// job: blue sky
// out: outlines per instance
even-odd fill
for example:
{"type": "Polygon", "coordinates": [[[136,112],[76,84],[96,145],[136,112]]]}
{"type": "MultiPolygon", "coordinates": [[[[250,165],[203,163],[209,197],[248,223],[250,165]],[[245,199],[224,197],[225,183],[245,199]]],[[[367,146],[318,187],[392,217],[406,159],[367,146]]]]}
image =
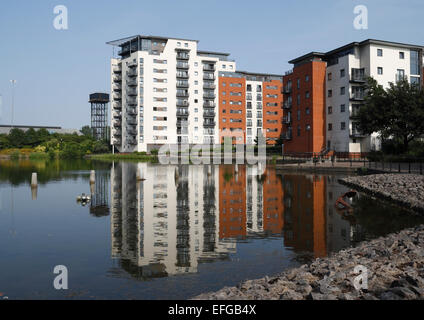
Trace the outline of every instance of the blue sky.
{"type": "Polygon", "coordinates": [[[102,0],[55,0],[16,0],[0,2],[0,93],[2,100],[0,124],[9,124],[11,120],[11,92],[10,79],[17,79],[14,124],[57,125],[67,128],[78,128],[89,123],[90,115],[88,100],[89,93],[97,91],[109,92],[109,61],[113,49],[104,42],[124,37],[139,34],[179,37],[200,40],[199,49],[229,52],[237,62],[238,69],[259,72],[283,73],[289,69],[288,60],[312,51],[327,51],[350,42],[371,38],[424,45],[423,31],[424,27],[424,0],[397,1],[393,0],[329,0],[315,1],[309,0],[211,1],[193,0],[162,0],[158,1],[124,0],[116,1],[102,0]],[[69,30],[59,31],[53,27],[53,8],[57,5],[64,5],[68,8],[69,30]],[[354,7],[360,4],[366,5],[369,11],[369,30],[353,29],[354,7]]]}

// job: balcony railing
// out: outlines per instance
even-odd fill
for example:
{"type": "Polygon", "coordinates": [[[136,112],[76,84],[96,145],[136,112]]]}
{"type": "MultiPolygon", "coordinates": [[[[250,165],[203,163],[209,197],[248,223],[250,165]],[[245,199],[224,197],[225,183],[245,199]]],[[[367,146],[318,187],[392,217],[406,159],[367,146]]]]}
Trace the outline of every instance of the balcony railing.
{"type": "Polygon", "coordinates": [[[205,121],[203,124],[204,127],[215,127],[216,123],[215,121],[205,121]]]}
{"type": "Polygon", "coordinates": [[[215,108],[216,106],[216,104],[212,101],[205,101],[203,105],[204,107],[211,108],[215,108]]]}
{"type": "Polygon", "coordinates": [[[128,86],[137,86],[137,81],[134,79],[129,79],[131,80],[127,80],[127,82],[126,82],[128,86]]]}
{"type": "Polygon", "coordinates": [[[176,96],[179,97],[189,97],[189,93],[190,92],[186,91],[177,90],[176,96]]]}
{"type": "Polygon", "coordinates": [[[206,73],[203,75],[203,79],[206,80],[215,80],[215,76],[214,74],[206,73]]]}
{"type": "Polygon", "coordinates": [[[366,82],[366,78],[367,78],[365,74],[365,70],[363,69],[358,69],[352,68],[351,72],[351,76],[350,80],[353,82],[362,82],[360,83],[366,82]]]}
{"type": "Polygon", "coordinates": [[[113,93],[113,99],[116,100],[121,100],[122,99],[122,95],[120,94],[115,93],[114,95],[113,93]]]}
{"type": "Polygon", "coordinates": [[[210,83],[204,82],[203,87],[205,89],[215,89],[216,87],[217,86],[213,83],[210,83]]]}
{"type": "Polygon", "coordinates": [[[121,121],[117,120],[119,121],[114,121],[113,124],[114,127],[121,127],[121,123],[122,125],[121,121]]]}
{"type": "Polygon", "coordinates": [[[204,65],[203,68],[204,71],[215,71],[215,66],[204,65]]]}
{"type": "Polygon", "coordinates": [[[176,105],[178,106],[187,107],[189,106],[189,102],[186,100],[177,100],[177,101],[176,105]]]}
{"type": "Polygon", "coordinates": [[[137,71],[138,70],[135,69],[127,71],[127,76],[129,77],[133,77],[137,76],[137,71]]]}
{"type": "Polygon", "coordinates": [[[362,132],[357,129],[351,129],[350,132],[350,136],[352,137],[359,138],[367,136],[362,132]]]}
{"type": "Polygon", "coordinates": [[[113,102],[113,109],[121,109],[122,107],[122,106],[121,102],[113,102]]]}
{"type": "Polygon", "coordinates": [[[185,62],[177,62],[177,63],[176,67],[180,69],[187,69],[189,68],[189,64],[185,62]]]}
{"type": "Polygon", "coordinates": [[[122,113],[120,112],[113,112],[112,114],[114,118],[120,118],[122,115],[122,113]]]}
{"type": "Polygon", "coordinates": [[[186,72],[177,72],[176,77],[177,75],[177,79],[178,78],[188,79],[189,78],[189,74],[186,72]]]}
{"type": "Polygon", "coordinates": [[[189,86],[189,85],[188,81],[177,81],[176,86],[179,87],[184,88],[188,88],[189,86]]]}
{"type": "Polygon", "coordinates": [[[127,90],[127,95],[132,96],[136,96],[137,94],[137,90],[134,88],[132,89],[127,90]]]}
{"type": "Polygon", "coordinates": [[[356,100],[360,101],[364,100],[365,96],[364,92],[353,92],[351,95],[351,100],[356,100]]]}
{"type": "Polygon", "coordinates": [[[128,105],[132,106],[137,105],[137,99],[131,98],[129,98],[126,100],[127,104],[128,105]]]}
{"type": "Polygon", "coordinates": [[[137,109],[135,108],[128,108],[127,113],[130,115],[137,115],[137,109]]]}
{"type": "Polygon", "coordinates": [[[189,58],[189,54],[181,52],[177,52],[177,59],[186,60],[190,59],[189,58]]]}
{"type": "Polygon", "coordinates": [[[121,82],[122,80],[122,76],[118,75],[120,76],[115,76],[114,75],[113,80],[116,84],[116,82],[121,82]]]}
{"type": "Polygon", "coordinates": [[[122,89],[122,85],[119,83],[115,83],[113,86],[113,90],[116,91],[121,91],[122,89]]]}
{"type": "Polygon", "coordinates": [[[179,109],[177,109],[177,116],[187,116],[189,115],[189,111],[184,109],[183,110],[179,109]]]}
{"type": "Polygon", "coordinates": [[[112,69],[114,73],[121,73],[122,71],[121,67],[117,66],[114,66],[112,69]]]}
{"type": "Polygon", "coordinates": [[[284,124],[290,124],[292,121],[290,116],[284,116],[283,119],[282,118],[284,124]]]}
{"type": "Polygon", "coordinates": [[[216,97],[214,93],[204,92],[203,96],[204,98],[215,99],[215,97],[216,97]]]}
{"type": "Polygon", "coordinates": [[[138,65],[137,62],[138,61],[132,61],[128,63],[128,67],[133,68],[131,67],[136,67],[138,65]]]}
{"type": "Polygon", "coordinates": [[[206,110],[203,112],[203,116],[206,117],[215,117],[216,113],[214,111],[206,110]]]}
{"type": "Polygon", "coordinates": [[[291,94],[292,90],[292,86],[287,85],[283,87],[283,93],[286,94],[291,94]]]}
{"type": "Polygon", "coordinates": [[[283,102],[283,109],[291,109],[292,107],[292,101],[287,100],[283,102]]]}

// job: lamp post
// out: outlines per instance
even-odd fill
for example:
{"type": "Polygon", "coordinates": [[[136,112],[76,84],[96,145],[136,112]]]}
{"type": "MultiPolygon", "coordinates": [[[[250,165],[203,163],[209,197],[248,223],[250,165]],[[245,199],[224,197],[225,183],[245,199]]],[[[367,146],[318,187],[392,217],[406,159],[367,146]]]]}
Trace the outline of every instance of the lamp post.
{"type": "Polygon", "coordinates": [[[11,114],[11,126],[13,129],[14,113],[14,96],[15,86],[17,82],[17,80],[10,80],[10,82],[12,86],[12,97],[11,114]]]}

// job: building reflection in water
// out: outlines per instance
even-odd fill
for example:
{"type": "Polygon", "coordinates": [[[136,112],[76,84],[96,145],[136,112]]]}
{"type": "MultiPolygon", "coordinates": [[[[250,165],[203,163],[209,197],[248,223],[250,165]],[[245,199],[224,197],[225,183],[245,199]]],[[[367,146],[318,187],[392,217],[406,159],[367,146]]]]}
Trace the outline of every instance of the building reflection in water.
{"type": "Polygon", "coordinates": [[[256,168],[252,166],[214,165],[199,166],[193,165],[168,166],[143,163],[122,163],[113,164],[111,175],[111,225],[112,257],[117,259],[121,268],[136,278],[142,279],[197,272],[198,264],[229,259],[230,253],[235,253],[238,241],[258,237],[283,237],[285,247],[299,253],[308,253],[316,257],[322,257],[333,251],[350,245],[353,226],[337,212],[334,205],[337,197],[346,192],[346,188],[338,184],[336,178],[330,176],[278,175],[273,168],[268,167],[262,176],[255,176],[256,168]],[[136,170],[141,170],[144,181],[136,181],[136,170]]]}

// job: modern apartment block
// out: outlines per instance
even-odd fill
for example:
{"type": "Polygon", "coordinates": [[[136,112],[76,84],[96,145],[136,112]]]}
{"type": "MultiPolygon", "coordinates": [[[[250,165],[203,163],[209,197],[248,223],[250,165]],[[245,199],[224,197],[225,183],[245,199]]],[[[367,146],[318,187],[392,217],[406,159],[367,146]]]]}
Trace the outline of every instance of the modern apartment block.
{"type": "Polygon", "coordinates": [[[236,73],[236,62],[229,59],[229,53],[223,53],[198,50],[198,40],[191,40],[139,35],[107,43],[120,48],[117,58],[111,58],[111,142],[119,152],[147,151],[156,149],[165,144],[218,144],[221,140],[220,130],[226,129],[235,135],[241,130],[242,141],[235,138],[234,142],[253,143],[259,128],[268,131],[270,144],[280,136],[281,127],[278,123],[279,112],[278,102],[282,97],[280,88],[282,84],[282,76],[242,73],[236,73]],[[217,79],[229,75],[235,82],[224,88],[226,82],[217,79]],[[222,117],[220,108],[227,113],[222,117]],[[222,124],[228,119],[226,126],[222,124]]]}
{"type": "Polygon", "coordinates": [[[388,87],[390,82],[395,82],[405,76],[411,83],[423,84],[423,46],[368,39],[362,42],[354,42],[326,53],[314,52],[290,61],[295,66],[284,78],[284,122],[283,136],[286,140],[284,148],[286,152],[321,152],[330,150],[343,153],[361,153],[379,149],[381,145],[378,133],[374,133],[369,137],[358,130],[355,120],[358,108],[364,103],[366,78],[370,76],[377,80],[383,87],[388,87]]]}

